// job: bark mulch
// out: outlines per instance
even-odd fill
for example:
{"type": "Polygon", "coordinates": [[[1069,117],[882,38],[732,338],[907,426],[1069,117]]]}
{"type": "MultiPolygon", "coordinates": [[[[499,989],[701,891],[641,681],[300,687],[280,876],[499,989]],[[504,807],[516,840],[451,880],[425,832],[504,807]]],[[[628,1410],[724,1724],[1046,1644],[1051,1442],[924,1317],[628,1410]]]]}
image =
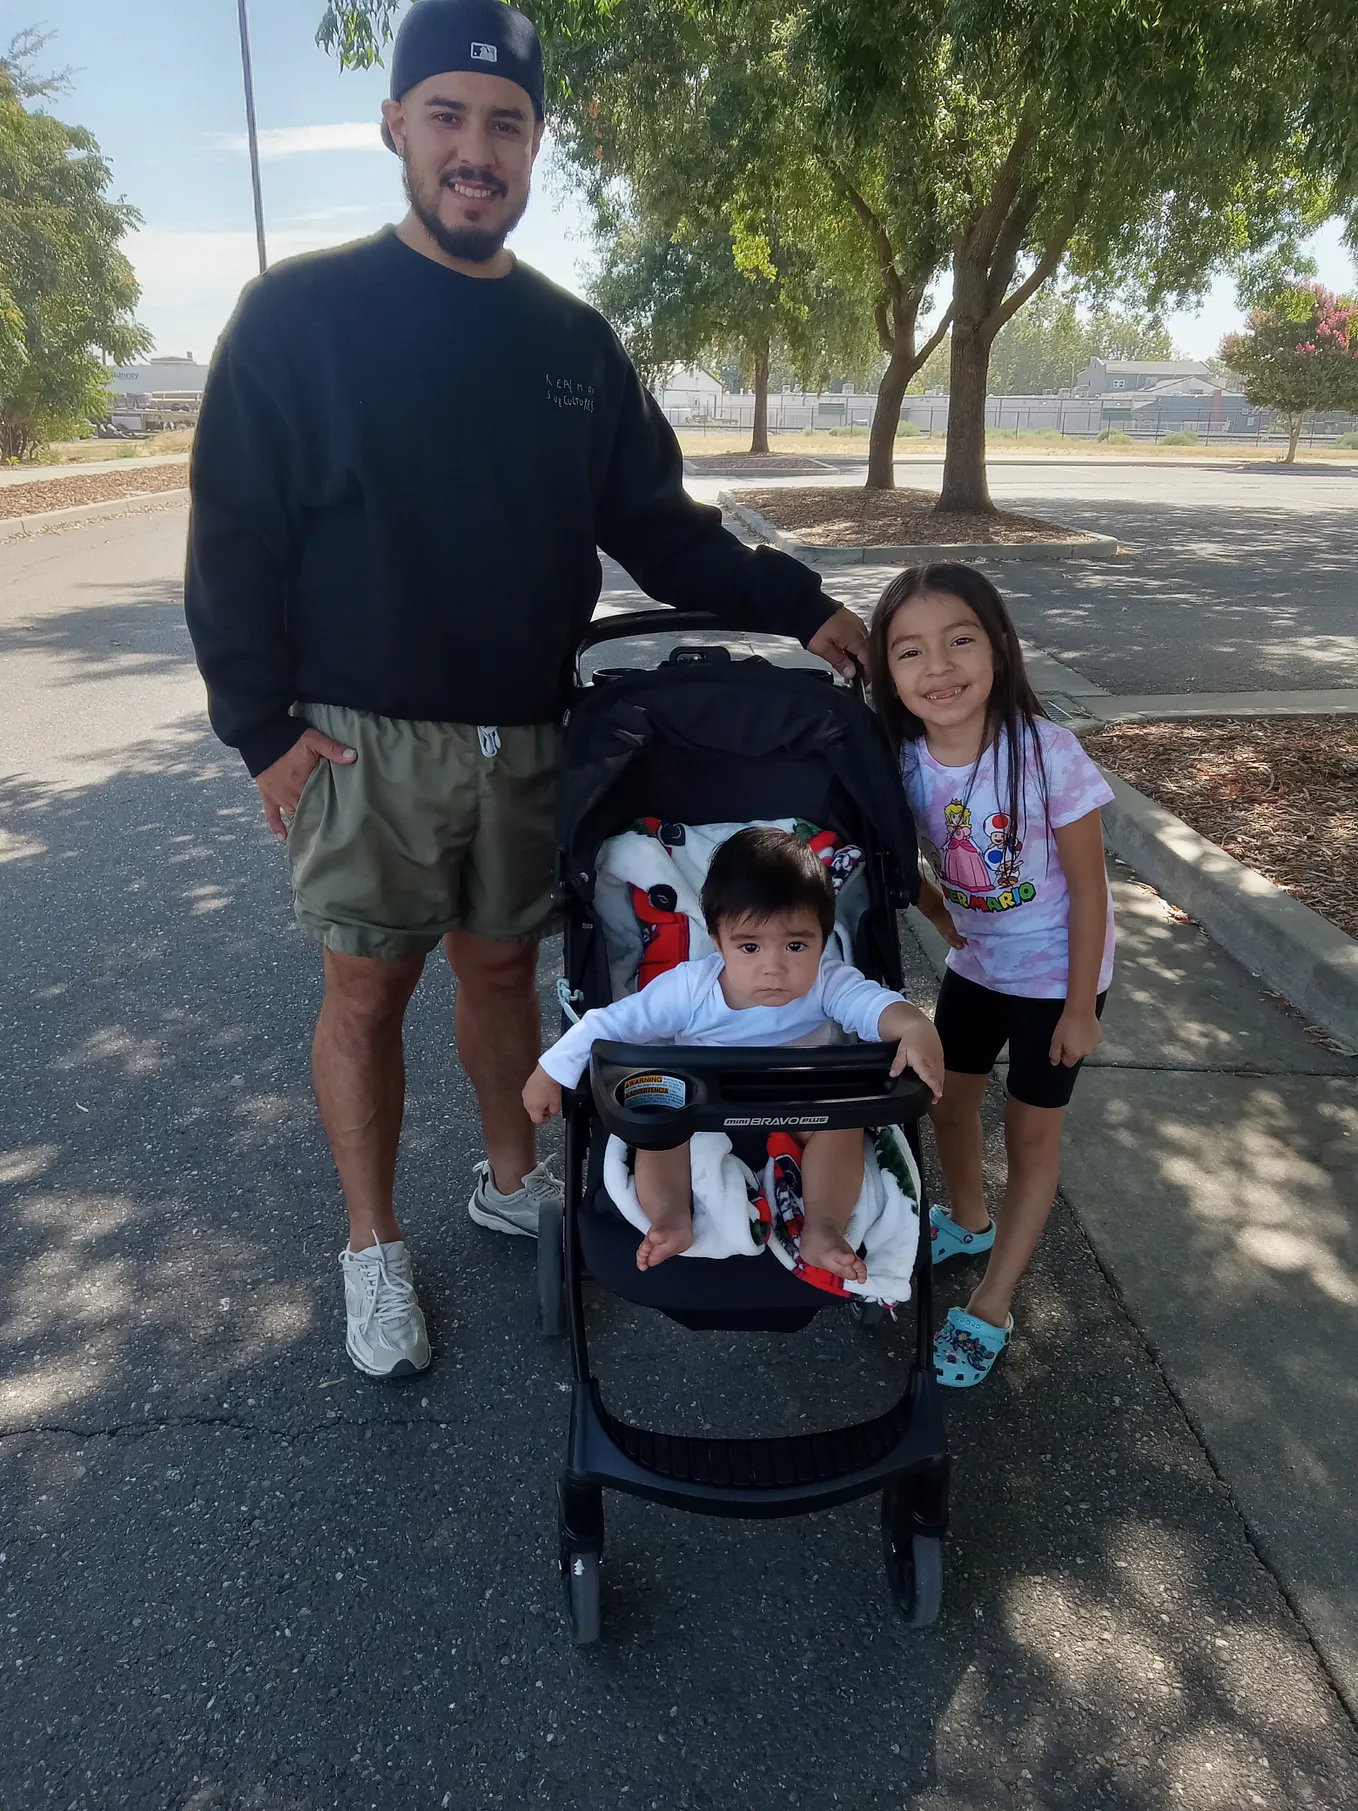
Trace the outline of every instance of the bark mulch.
{"type": "Polygon", "coordinates": [[[809,546],[887,546],[986,543],[999,546],[1055,540],[1076,541],[1095,539],[1092,535],[1030,516],[1004,511],[989,513],[937,512],[937,493],[907,488],[887,491],[841,486],[742,490],[738,500],[757,511],[777,527],[793,534],[809,546]]]}
{"type": "Polygon", "coordinates": [[[97,473],[0,486],[0,520],[80,505],[117,500],[122,498],[186,488],[188,481],[188,466],[186,462],[124,471],[97,473]]]}
{"type": "Polygon", "coordinates": [[[766,475],[806,476],[833,470],[832,466],[825,461],[806,456],[794,456],[778,454],[688,454],[684,465],[695,475],[745,474],[766,475]]]}
{"type": "Polygon", "coordinates": [[[1320,716],[1303,718],[1201,719],[1188,722],[1114,725],[1083,738],[1085,746],[1101,764],[1187,821],[1193,828],[1355,937],[1358,931],[1358,716],[1320,716]]]}

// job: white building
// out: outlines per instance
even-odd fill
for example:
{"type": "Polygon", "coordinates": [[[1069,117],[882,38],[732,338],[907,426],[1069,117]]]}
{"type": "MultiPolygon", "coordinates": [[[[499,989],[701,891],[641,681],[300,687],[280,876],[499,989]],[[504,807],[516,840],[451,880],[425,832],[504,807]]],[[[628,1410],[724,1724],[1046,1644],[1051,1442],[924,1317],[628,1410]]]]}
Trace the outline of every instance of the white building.
{"type": "Polygon", "coordinates": [[[707,371],[694,368],[674,368],[655,389],[656,398],[671,424],[676,426],[717,418],[723,414],[724,391],[720,380],[707,371]]]}
{"type": "Polygon", "coordinates": [[[207,379],[208,367],[195,361],[191,353],[184,356],[158,356],[147,361],[118,368],[112,375],[110,386],[116,401],[165,395],[202,394],[207,379]]]}

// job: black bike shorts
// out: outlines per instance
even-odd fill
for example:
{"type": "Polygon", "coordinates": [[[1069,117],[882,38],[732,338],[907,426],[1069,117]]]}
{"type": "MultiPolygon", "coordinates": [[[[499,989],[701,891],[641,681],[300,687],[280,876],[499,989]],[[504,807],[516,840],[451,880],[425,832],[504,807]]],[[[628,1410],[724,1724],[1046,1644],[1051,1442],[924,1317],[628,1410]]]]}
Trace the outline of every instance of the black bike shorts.
{"type": "MultiPolygon", "coordinates": [[[[960,1074],[989,1075],[1006,1043],[1009,1047],[1008,1094],[1017,1101],[1040,1108],[1061,1108],[1069,1103],[1081,1063],[1069,1067],[1049,1061],[1052,1036],[1065,1008],[1065,999],[1032,998],[1002,993],[980,985],[948,969],[941,984],[934,1023],[943,1046],[945,1069],[960,1074]]],[[[1101,1018],[1107,991],[1097,997],[1096,1012],[1101,1018]]]]}

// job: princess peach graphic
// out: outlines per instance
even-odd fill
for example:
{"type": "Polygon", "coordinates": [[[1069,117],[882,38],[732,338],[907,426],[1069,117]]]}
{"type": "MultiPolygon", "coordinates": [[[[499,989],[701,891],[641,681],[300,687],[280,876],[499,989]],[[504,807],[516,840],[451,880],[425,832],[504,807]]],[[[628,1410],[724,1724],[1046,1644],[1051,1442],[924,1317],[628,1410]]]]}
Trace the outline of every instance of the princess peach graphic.
{"type": "Polygon", "coordinates": [[[969,808],[962,801],[954,800],[945,807],[944,816],[948,834],[942,857],[942,876],[958,889],[968,892],[984,891],[992,885],[989,871],[981,854],[971,837],[972,818],[969,808]]]}

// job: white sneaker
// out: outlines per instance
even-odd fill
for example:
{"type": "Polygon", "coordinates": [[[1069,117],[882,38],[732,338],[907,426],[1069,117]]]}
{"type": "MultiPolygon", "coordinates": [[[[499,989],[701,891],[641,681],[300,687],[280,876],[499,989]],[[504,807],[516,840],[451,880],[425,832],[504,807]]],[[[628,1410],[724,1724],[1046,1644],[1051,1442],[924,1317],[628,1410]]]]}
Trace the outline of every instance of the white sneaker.
{"type": "Polygon", "coordinates": [[[470,1200],[468,1211],[474,1222],[490,1229],[522,1236],[537,1237],[539,1204],[546,1199],[564,1209],[564,1188],[545,1163],[537,1166],[525,1176],[520,1190],[507,1194],[501,1193],[495,1185],[489,1162],[484,1160],[476,1166],[477,1185],[470,1200]]]}
{"type": "Polygon", "coordinates": [[[344,1279],[347,1320],[346,1350],[357,1369],[373,1377],[394,1378],[419,1373],[429,1366],[431,1355],[424,1318],[415,1293],[410,1257],[402,1240],[383,1244],[375,1239],[372,1246],[356,1253],[346,1247],[338,1256],[344,1279]]]}

